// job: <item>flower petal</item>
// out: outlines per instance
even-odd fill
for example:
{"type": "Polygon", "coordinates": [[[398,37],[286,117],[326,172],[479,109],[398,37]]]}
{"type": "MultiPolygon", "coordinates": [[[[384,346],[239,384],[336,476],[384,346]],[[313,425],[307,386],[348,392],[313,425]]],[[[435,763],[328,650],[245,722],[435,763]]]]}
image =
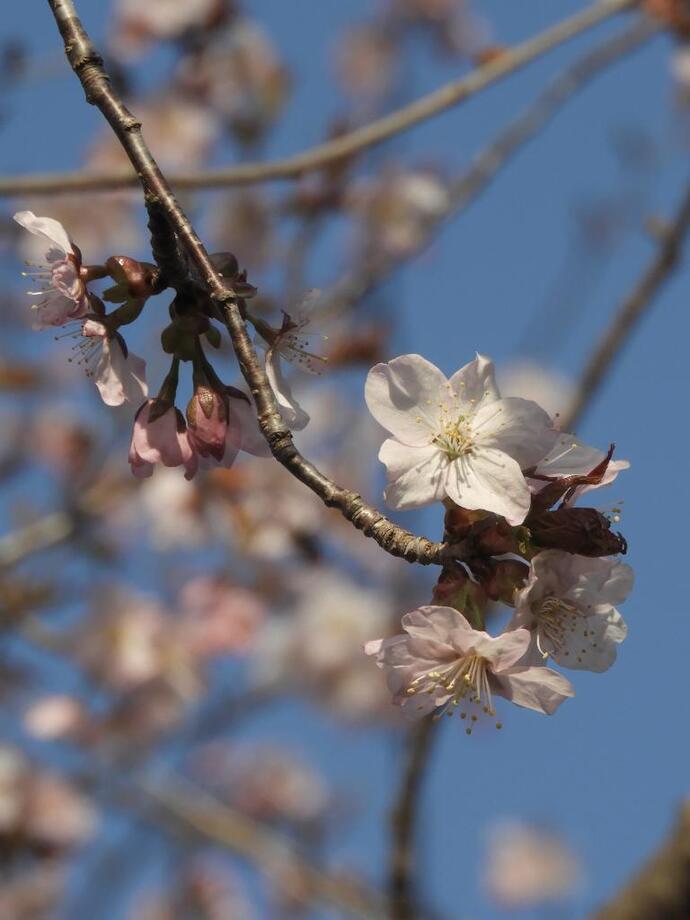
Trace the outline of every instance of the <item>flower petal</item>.
{"type": "Polygon", "coordinates": [[[310,419],[309,415],[304,411],[294,397],[289,384],[283,376],[280,353],[273,349],[268,349],[266,353],[265,371],[270,385],[272,389],[282,416],[286,424],[293,430],[301,430],[306,427],[310,419]]]}
{"type": "Polygon", "coordinates": [[[235,452],[240,449],[257,457],[271,457],[271,452],[269,446],[259,427],[254,405],[240,398],[229,398],[229,416],[228,432],[226,444],[226,457],[229,446],[235,447],[235,452]]]}
{"type": "Polygon", "coordinates": [[[404,444],[417,447],[428,445],[440,429],[440,403],[447,395],[447,382],[443,373],[434,365],[419,355],[411,354],[397,357],[390,362],[378,364],[369,371],[365,386],[365,399],[370,412],[379,424],[404,444]]]}
{"type": "Polygon", "coordinates": [[[477,354],[475,359],[453,374],[449,381],[450,388],[456,395],[459,404],[476,412],[482,405],[487,404],[499,399],[500,395],[496,381],[493,362],[482,354],[477,354]]]}
{"type": "Polygon", "coordinates": [[[519,465],[515,460],[499,450],[482,447],[451,462],[447,470],[446,487],[447,496],[457,504],[469,510],[483,510],[504,516],[510,525],[517,526],[523,522],[530,508],[530,493],[519,465]]]}
{"type": "Polygon", "coordinates": [[[566,698],[576,695],[571,684],[564,676],[549,668],[536,666],[532,667],[517,667],[490,677],[493,691],[519,706],[547,714],[552,714],[566,698]]]}
{"type": "Polygon", "coordinates": [[[387,468],[387,485],[383,495],[389,507],[400,509],[414,508],[442,500],[446,491],[445,485],[447,460],[435,445],[419,447],[410,447],[392,439],[388,439],[382,444],[378,456],[387,468]]]}
{"type": "Polygon", "coordinates": [[[56,246],[64,253],[73,253],[72,244],[64,228],[60,222],[49,217],[38,217],[31,211],[27,210],[15,213],[13,219],[32,234],[43,237],[56,246]]]}
{"type": "Polygon", "coordinates": [[[533,466],[546,456],[552,448],[558,436],[547,413],[534,402],[516,397],[508,397],[485,405],[479,409],[472,421],[473,441],[482,447],[492,447],[502,451],[517,461],[522,468],[533,466]]]}
{"type": "Polygon", "coordinates": [[[531,641],[531,634],[527,629],[517,628],[503,633],[497,637],[487,636],[475,645],[476,653],[490,662],[493,673],[500,672],[515,665],[526,653],[531,641]]]}

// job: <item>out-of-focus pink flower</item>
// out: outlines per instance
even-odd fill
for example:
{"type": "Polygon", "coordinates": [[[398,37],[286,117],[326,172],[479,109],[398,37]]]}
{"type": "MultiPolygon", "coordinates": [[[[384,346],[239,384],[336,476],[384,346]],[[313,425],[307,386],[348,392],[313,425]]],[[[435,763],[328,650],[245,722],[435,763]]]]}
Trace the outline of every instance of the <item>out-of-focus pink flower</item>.
{"type": "Polygon", "coordinates": [[[446,213],[450,203],[447,190],[439,177],[430,171],[417,170],[405,172],[391,171],[374,180],[364,180],[355,184],[348,194],[347,205],[351,212],[361,220],[364,226],[366,251],[368,256],[377,253],[386,258],[403,258],[419,249],[428,238],[430,230],[446,213]]]}
{"type": "Polygon", "coordinates": [[[235,806],[255,818],[265,821],[285,820],[297,823],[309,823],[323,818],[332,801],[332,796],[322,776],[291,752],[276,746],[234,747],[219,743],[211,743],[196,754],[196,765],[204,780],[235,806]]]}
{"type": "Polygon", "coordinates": [[[564,900],[573,893],[581,877],[581,868],[578,859],[562,837],[552,831],[519,821],[503,822],[491,830],[484,874],[484,885],[491,899],[501,908],[513,910],[522,910],[564,900]]]}
{"type": "Polygon", "coordinates": [[[179,78],[182,86],[202,99],[221,116],[226,118],[240,140],[253,142],[268,128],[280,111],[287,95],[288,80],[287,73],[269,39],[258,25],[247,19],[235,19],[227,28],[197,53],[190,55],[183,62],[179,78]]]}
{"type": "Polygon", "coordinates": [[[268,265],[272,257],[274,240],[271,205],[264,192],[254,189],[237,188],[223,194],[214,195],[211,205],[210,219],[212,237],[222,245],[228,238],[233,240],[233,250],[240,264],[249,269],[259,270],[268,265]]]}
{"type": "Polygon", "coordinates": [[[338,49],[337,67],[340,83],[345,93],[358,101],[363,99],[376,102],[384,98],[392,90],[396,66],[396,47],[388,33],[375,25],[366,25],[351,29],[345,34],[338,49]]]}
{"type": "Polygon", "coordinates": [[[167,614],[157,602],[149,597],[115,592],[93,618],[76,631],[75,642],[81,662],[91,673],[108,686],[121,691],[132,691],[158,682],[172,687],[181,698],[195,698],[201,687],[197,664],[193,652],[185,643],[177,621],[167,614]]]}
{"type": "Polygon", "coordinates": [[[81,276],[81,254],[72,242],[62,224],[50,217],[37,217],[32,211],[21,211],[14,214],[14,220],[31,233],[49,244],[43,254],[43,262],[34,264],[30,271],[22,273],[43,285],[39,291],[30,291],[29,295],[41,298],[31,306],[34,313],[33,329],[41,329],[52,326],[63,326],[68,322],[85,316],[89,308],[86,286],[81,276]]]}
{"type": "MultiPolygon", "coordinates": [[[[146,364],[143,359],[128,350],[125,341],[119,333],[109,333],[105,325],[93,319],[87,319],[82,326],[82,334],[88,342],[100,344],[100,353],[95,368],[91,371],[87,363],[87,374],[93,377],[104,404],[111,406],[118,406],[126,402],[137,404],[148,395],[145,373],[146,364]]],[[[82,348],[86,363],[89,357],[88,348],[82,348]]]]}
{"type": "Polygon", "coordinates": [[[146,0],[145,4],[137,0],[117,0],[115,7],[115,22],[110,44],[112,49],[116,54],[128,57],[141,53],[152,41],[173,40],[194,29],[202,29],[207,27],[223,14],[224,0],[146,0]]]}
{"type": "Polygon", "coordinates": [[[28,733],[40,739],[58,739],[78,735],[86,726],[88,717],[82,704],[74,698],[66,695],[53,695],[41,698],[26,709],[24,716],[24,724],[28,733]]]}
{"type": "Polygon", "coordinates": [[[256,594],[242,587],[233,585],[218,577],[200,576],[186,583],[180,595],[181,620],[180,627],[184,640],[194,654],[205,657],[245,651],[253,640],[264,618],[265,612],[263,604],[256,594]]]}
{"type": "Polygon", "coordinates": [[[54,846],[67,847],[76,846],[92,835],[95,829],[97,818],[96,813],[90,802],[64,781],[48,773],[39,772],[32,777],[27,791],[25,819],[27,831],[30,835],[43,842],[54,846]]]}
{"type": "MultiPolygon", "coordinates": [[[[172,91],[165,94],[147,98],[138,104],[137,116],[146,126],[147,140],[156,151],[157,159],[162,169],[175,170],[198,168],[209,156],[219,132],[218,118],[211,110],[181,94],[172,91]]],[[[98,136],[88,149],[88,169],[96,171],[109,171],[127,168],[129,161],[120,144],[109,129],[98,136]]]]}
{"type": "Polygon", "coordinates": [[[516,664],[526,655],[532,636],[526,628],[507,631],[496,637],[472,628],[464,616],[452,608],[437,606],[425,606],[404,615],[402,619],[403,634],[367,643],[365,653],[375,656],[378,666],[385,671],[389,690],[407,718],[418,719],[436,710],[452,713],[456,711],[467,721],[467,734],[471,733],[474,723],[484,714],[494,718],[493,695],[501,696],[520,706],[551,715],[565,699],[574,695],[571,685],[563,676],[546,667],[526,667],[516,664]]]}
{"type": "Polygon", "coordinates": [[[298,579],[295,584],[296,600],[291,614],[267,620],[256,641],[254,650],[256,674],[259,685],[295,687],[312,695],[316,701],[333,709],[343,717],[354,720],[376,718],[390,709],[382,682],[371,679],[371,673],[377,676],[362,654],[362,647],[370,636],[387,632],[391,615],[391,601],[384,592],[362,586],[332,570],[324,568],[298,579]]]}
{"type": "Polygon", "coordinates": [[[138,411],[135,417],[129,455],[129,461],[133,474],[138,478],[146,478],[152,475],[154,465],[159,463],[169,467],[185,466],[185,478],[190,479],[195,475],[198,467],[198,455],[190,440],[184,418],[176,407],[171,406],[151,421],[152,406],[157,405],[156,400],[148,400],[138,411]]]}

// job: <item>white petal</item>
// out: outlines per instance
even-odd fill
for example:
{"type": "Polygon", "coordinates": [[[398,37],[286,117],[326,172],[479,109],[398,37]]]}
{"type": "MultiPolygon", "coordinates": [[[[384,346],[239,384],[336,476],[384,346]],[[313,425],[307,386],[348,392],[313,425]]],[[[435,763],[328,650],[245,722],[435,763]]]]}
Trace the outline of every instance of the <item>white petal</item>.
{"type": "Polygon", "coordinates": [[[387,364],[379,364],[370,370],[365,384],[365,399],[370,412],[379,424],[403,443],[412,446],[427,446],[440,429],[440,418],[441,402],[446,399],[447,383],[445,376],[437,367],[419,355],[412,354],[398,357],[387,364]]]}
{"type": "Polygon", "coordinates": [[[517,667],[506,672],[491,676],[492,689],[517,705],[547,714],[552,714],[565,699],[575,695],[572,685],[564,676],[546,667],[517,667]]]}
{"type": "Polygon", "coordinates": [[[111,406],[120,406],[126,401],[136,404],[143,402],[149,393],[145,380],[145,361],[132,353],[126,357],[117,339],[104,339],[103,341],[102,352],[94,375],[96,385],[105,404],[111,406]]]}
{"type": "MultiPolygon", "coordinates": [[[[562,667],[577,670],[585,670],[600,673],[610,668],[616,659],[617,643],[625,639],[625,633],[619,624],[623,622],[616,610],[617,618],[611,620],[610,627],[612,631],[609,636],[609,620],[607,614],[595,614],[589,617],[579,616],[574,624],[566,630],[562,652],[550,656],[562,667]],[[614,636],[621,636],[615,640],[614,636]]],[[[550,651],[548,642],[541,641],[545,651],[550,651]]]]}
{"type": "Polygon", "coordinates": [[[250,454],[260,457],[271,457],[271,452],[267,442],[260,430],[257,419],[255,406],[239,398],[229,398],[229,405],[230,417],[228,427],[227,443],[250,454]]]}
{"type": "Polygon", "coordinates": [[[475,411],[484,404],[493,402],[501,397],[496,382],[493,361],[478,353],[475,359],[453,374],[449,381],[450,386],[457,396],[459,403],[466,407],[470,406],[475,411]]]}
{"type": "Polygon", "coordinates": [[[35,235],[43,237],[53,244],[61,249],[63,253],[73,253],[71,242],[62,224],[57,220],[47,217],[38,217],[32,212],[27,210],[15,213],[14,220],[27,230],[35,235]]]}
{"type": "Polygon", "coordinates": [[[539,462],[552,448],[558,436],[547,413],[535,403],[515,397],[508,397],[483,406],[475,415],[472,421],[473,440],[482,446],[492,447],[502,451],[515,459],[523,469],[539,462]]]}
{"type": "Polygon", "coordinates": [[[510,525],[516,526],[524,521],[530,506],[530,493],[519,465],[516,461],[501,451],[488,448],[481,448],[450,463],[447,471],[446,490],[449,497],[457,504],[469,510],[483,510],[504,516],[510,525]]]}
{"type": "Polygon", "coordinates": [[[531,633],[526,629],[520,628],[504,632],[496,638],[489,636],[476,644],[475,649],[476,653],[489,661],[493,672],[500,672],[515,665],[526,653],[531,641],[531,633]]]}
{"type": "Polygon", "coordinates": [[[378,457],[387,467],[387,485],[384,493],[385,501],[390,507],[400,509],[419,507],[442,499],[445,495],[445,472],[448,459],[433,445],[422,447],[411,447],[389,438],[382,444],[378,457]]]}
{"type": "Polygon", "coordinates": [[[273,391],[282,416],[286,424],[293,430],[301,430],[306,427],[310,419],[309,415],[303,410],[292,394],[291,388],[283,376],[280,355],[271,348],[266,353],[265,371],[270,385],[273,391]]]}

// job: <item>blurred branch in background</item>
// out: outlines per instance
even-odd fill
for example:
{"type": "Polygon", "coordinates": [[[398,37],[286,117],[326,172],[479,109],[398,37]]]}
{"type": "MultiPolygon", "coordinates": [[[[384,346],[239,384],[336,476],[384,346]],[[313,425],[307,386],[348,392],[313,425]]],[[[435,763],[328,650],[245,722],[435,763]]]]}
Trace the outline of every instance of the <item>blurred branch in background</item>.
{"type": "MultiPolygon", "coordinates": [[[[169,174],[169,184],[178,190],[248,184],[277,179],[297,178],[308,172],[318,170],[351,157],[362,151],[385,141],[462,102],[554,48],[611,17],[637,5],[640,0],[600,0],[591,6],[511,49],[504,49],[491,60],[468,75],[437,90],[370,124],[297,155],[271,163],[244,164],[240,166],[191,174],[169,174]]],[[[84,191],[106,191],[126,187],[136,187],[140,181],[137,175],[129,171],[125,173],[95,175],[73,174],[10,178],[0,180],[0,196],[40,193],[45,194],[84,191]]]]}
{"type": "Polygon", "coordinates": [[[575,398],[563,420],[564,429],[569,429],[578,423],[584,411],[598,391],[645,312],[651,308],[657,295],[679,265],[683,245],[690,231],[690,187],[689,185],[675,214],[668,223],[655,224],[651,227],[654,239],[658,244],[658,250],[630,293],[613,316],[606,330],[594,348],[581,376],[575,398]]]}
{"type": "Polygon", "coordinates": [[[593,916],[592,920],[686,920],[690,915],[690,803],[685,802],[680,809],[675,828],[669,838],[630,882],[604,907],[593,916]]]}

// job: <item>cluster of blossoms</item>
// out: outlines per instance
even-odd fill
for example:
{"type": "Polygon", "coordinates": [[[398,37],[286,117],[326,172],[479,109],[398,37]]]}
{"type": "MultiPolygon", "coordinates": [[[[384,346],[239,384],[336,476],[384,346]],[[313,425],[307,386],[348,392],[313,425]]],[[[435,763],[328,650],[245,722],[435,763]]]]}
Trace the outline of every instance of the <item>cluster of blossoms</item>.
{"type": "Polygon", "coordinates": [[[366,401],[373,416],[390,434],[378,453],[387,470],[386,501],[396,509],[416,508],[440,500],[446,508],[445,539],[458,547],[458,560],[446,565],[434,591],[433,603],[403,615],[403,634],[368,642],[365,650],[386,673],[389,689],[407,717],[458,712],[470,732],[483,713],[495,718],[494,697],[499,695],[521,706],[551,715],[574,691],[568,679],[547,665],[600,672],[610,668],[627,627],[615,606],[623,602],[632,588],[632,569],[613,556],[626,551],[625,539],[611,531],[611,520],[595,509],[573,506],[578,496],[612,481],[628,463],[612,460],[613,447],[605,454],[558,430],[550,416],[532,400],[499,396],[491,361],[480,355],[449,378],[419,355],[405,355],[371,369],[366,384],[366,401]],[[499,601],[514,608],[513,617],[500,635],[492,636],[483,629],[490,602],[499,601]]]}
{"type": "MultiPolygon", "coordinates": [[[[204,352],[203,342],[217,349],[221,335],[211,321],[215,310],[200,284],[192,276],[175,286],[176,295],[170,306],[171,321],[161,334],[162,349],[171,356],[171,365],[156,398],[149,398],[145,361],[129,350],[120,330],[137,320],[149,298],[169,287],[161,271],[153,265],[122,256],[112,256],[102,265],[83,265],[82,254],[59,221],[23,210],[13,216],[19,224],[46,244],[42,263],[32,263],[26,274],[36,279],[39,290],[28,292],[37,300],[32,304],[33,328],[68,327],[68,334],[76,339],[77,361],[93,379],[104,402],[110,406],[137,405],[128,460],[136,478],[151,477],[155,464],[184,468],[186,478],[190,480],[201,466],[231,466],[240,451],[264,458],[271,453],[258,425],[254,406],[246,393],[222,382],[204,352]],[[184,416],[175,404],[181,362],[191,363],[194,389],[184,416]],[[116,282],[99,297],[88,288],[89,282],[109,277],[116,282]],[[107,313],[104,300],[117,306],[107,313]]],[[[253,323],[265,348],[266,373],[286,422],[294,429],[304,428],[310,418],[294,398],[280,363],[285,359],[310,372],[318,372],[322,358],[311,353],[306,311],[318,295],[309,293],[293,317],[284,312],[282,324],[276,329],[262,318],[252,316],[245,301],[256,293],[232,255],[220,252],[211,257],[221,276],[230,279],[240,298],[245,317],[253,323]]]]}

